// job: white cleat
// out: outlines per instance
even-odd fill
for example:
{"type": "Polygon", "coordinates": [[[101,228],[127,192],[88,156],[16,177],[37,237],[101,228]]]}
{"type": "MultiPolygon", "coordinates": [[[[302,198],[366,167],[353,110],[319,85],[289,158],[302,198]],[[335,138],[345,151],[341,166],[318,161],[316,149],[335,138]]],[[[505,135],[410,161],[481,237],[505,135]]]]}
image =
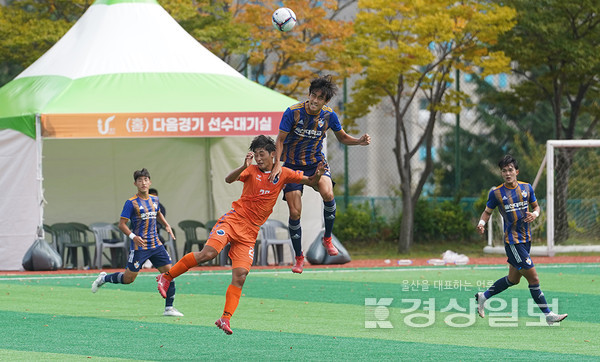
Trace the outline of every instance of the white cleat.
{"type": "Polygon", "coordinates": [[[183,313],[180,312],[175,308],[171,306],[172,307],[166,307],[163,314],[165,316],[169,316],[180,317],[184,316],[183,313]]]}
{"type": "Polygon", "coordinates": [[[486,299],[483,292],[479,292],[475,294],[475,298],[477,303],[477,310],[480,317],[483,318],[485,317],[485,308],[484,306],[486,299]]]}
{"type": "Polygon", "coordinates": [[[96,293],[101,286],[105,283],[105,280],[104,279],[107,274],[106,272],[101,272],[93,283],[91,289],[92,293],[96,293]]]}
{"type": "Polygon", "coordinates": [[[547,321],[548,325],[552,325],[555,323],[559,323],[563,320],[569,315],[567,314],[555,314],[554,312],[550,312],[550,313],[546,315],[546,323],[547,321]]]}

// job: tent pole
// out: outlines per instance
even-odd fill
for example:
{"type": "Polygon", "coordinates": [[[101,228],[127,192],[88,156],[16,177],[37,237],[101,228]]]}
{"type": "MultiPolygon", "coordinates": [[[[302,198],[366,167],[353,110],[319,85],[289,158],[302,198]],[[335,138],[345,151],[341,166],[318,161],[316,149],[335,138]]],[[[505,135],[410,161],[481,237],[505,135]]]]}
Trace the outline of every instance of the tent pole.
{"type": "Polygon", "coordinates": [[[214,210],[213,189],[213,176],[211,160],[211,138],[205,138],[205,151],[207,163],[206,161],[205,166],[205,174],[208,175],[207,196],[208,204],[207,202],[208,210],[208,219],[213,219],[215,216],[214,210]]]}
{"type": "Polygon", "coordinates": [[[44,232],[43,224],[44,216],[44,205],[45,203],[43,185],[42,160],[43,154],[43,145],[41,125],[41,115],[37,113],[35,117],[36,125],[36,139],[37,171],[38,194],[39,216],[37,234],[39,238],[43,239],[45,237],[44,232]]]}

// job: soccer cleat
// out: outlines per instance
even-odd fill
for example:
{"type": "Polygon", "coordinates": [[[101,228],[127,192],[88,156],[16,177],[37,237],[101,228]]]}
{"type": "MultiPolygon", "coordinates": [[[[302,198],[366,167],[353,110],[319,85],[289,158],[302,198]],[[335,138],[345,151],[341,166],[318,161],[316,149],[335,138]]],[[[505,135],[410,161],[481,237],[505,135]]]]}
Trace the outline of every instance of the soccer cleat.
{"type": "Polygon", "coordinates": [[[166,307],[163,314],[164,316],[168,316],[183,317],[184,315],[175,308],[171,306],[170,307],[166,307]]]}
{"type": "Polygon", "coordinates": [[[475,298],[478,305],[477,304],[477,309],[478,313],[481,318],[484,318],[485,316],[484,306],[486,299],[483,292],[479,292],[475,294],[475,298]]]}
{"type": "Polygon", "coordinates": [[[339,253],[338,252],[337,248],[333,245],[331,237],[325,238],[327,237],[323,237],[322,245],[326,248],[328,255],[333,256],[337,255],[339,253]]]}
{"type": "Polygon", "coordinates": [[[294,265],[292,268],[292,272],[295,273],[299,273],[299,274],[303,272],[304,259],[305,259],[303,255],[299,256],[296,256],[295,259],[296,260],[294,265]]]}
{"type": "Polygon", "coordinates": [[[219,327],[222,330],[228,335],[231,335],[233,332],[230,327],[230,323],[229,319],[219,318],[215,323],[215,325],[219,327]]]}
{"type": "Polygon", "coordinates": [[[164,274],[159,274],[156,278],[157,284],[158,282],[157,288],[159,292],[163,298],[167,298],[167,292],[169,288],[170,282],[170,281],[166,279],[163,275],[164,274]]]}
{"type": "Polygon", "coordinates": [[[555,323],[559,323],[565,319],[568,315],[569,314],[555,314],[554,312],[550,312],[550,313],[546,315],[546,323],[547,321],[548,325],[552,325],[555,323]]]}
{"type": "Polygon", "coordinates": [[[101,286],[105,283],[105,280],[104,279],[107,274],[106,272],[101,272],[93,283],[91,289],[92,293],[96,293],[101,286]]]}

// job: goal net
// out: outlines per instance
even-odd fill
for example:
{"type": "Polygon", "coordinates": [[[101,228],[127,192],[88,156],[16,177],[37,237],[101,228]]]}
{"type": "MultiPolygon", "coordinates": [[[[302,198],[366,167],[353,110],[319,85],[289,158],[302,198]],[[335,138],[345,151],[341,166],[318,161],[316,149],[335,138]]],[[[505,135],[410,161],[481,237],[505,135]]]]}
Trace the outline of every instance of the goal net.
{"type": "MultiPolygon", "coordinates": [[[[532,225],[532,255],[547,255],[552,256],[556,253],[583,252],[600,252],[600,140],[549,140],[546,145],[546,154],[533,185],[542,212],[540,216],[532,225]],[[546,176],[545,181],[541,178],[545,170],[546,176]]],[[[504,253],[502,217],[495,210],[488,227],[488,246],[484,247],[484,252],[493,253],[504,253]]]]}

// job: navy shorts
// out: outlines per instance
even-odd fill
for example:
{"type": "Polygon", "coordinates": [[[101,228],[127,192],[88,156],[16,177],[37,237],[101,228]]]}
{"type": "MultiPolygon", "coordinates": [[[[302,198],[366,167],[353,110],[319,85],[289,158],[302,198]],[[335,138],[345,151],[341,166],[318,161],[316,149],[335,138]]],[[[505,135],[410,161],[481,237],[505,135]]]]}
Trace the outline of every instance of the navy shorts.
{"type": "Polygon", "coordinates": [[[530,252],[531,242],[526,243],[512,244],[505,244],[505,249],[507,257],[508,257],[507,262],[518,270],[524,269],[525,270],[531,269],[534,265],[529,253],[530,252]]]}
{"type": "Polygon", "coordinates": [[[167,251],[163,245],[161,245],[153,249],[143,250],[130,250],[130,252],[127,263],[127,269],[134,272],[138,272],[146,260],[150,260],[156,268],[164,266],[173,263],[167,251]]]}
{"type": "MultiPolygon", "coordinates": [[[[283,166],[291,169],[296,171],[299,170],[304,172],[304,176],[308,177],[314,175],[318,166],[318,164],[307,165],[303,166],[299,165],[290,165],[284,163],[283,166]]],[[[298,190],[302,193],[304,185],[295,183],[290,183],[285,185],[283,192],[284,193],[283,200],[285,200],[285,193],[298,190]]],[[[331,178],[331,175],[328,163],[324,161],[325,173],[321,176],[326,176],[331,178]]],[[[335,182],[332,183],[335,185],[335,182]]]]}

